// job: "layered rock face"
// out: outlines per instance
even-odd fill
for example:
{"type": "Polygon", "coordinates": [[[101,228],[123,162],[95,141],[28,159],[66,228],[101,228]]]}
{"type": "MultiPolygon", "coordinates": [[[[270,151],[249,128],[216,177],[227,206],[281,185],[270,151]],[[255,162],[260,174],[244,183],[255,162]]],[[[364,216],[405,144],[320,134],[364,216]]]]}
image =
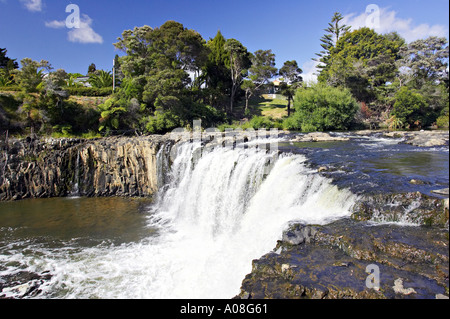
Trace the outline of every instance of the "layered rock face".
{"type": "Polygon", "coordinates": [[[448,299],[449,272],[448,243],[448,233],[449,214],[448,199],[439,199],[417,193],[407,194],[380,194],[363,197],[354,207],[351,218],[340,220],[327,225],[313,225],[295,224],[285,231],[274,251],[254,261],[252,271],[243,281],[240,294],[235,298],[248,299],[277,298],[284,299],[412,299],[448,299]],[[375,269],[379,277],[378,288],[372,282],[372,273],[375,269]]]}
{"type": "Polygon", "coordinates": [[[117,137],[93,140],[67,139],[23,140],[10,140],[7,145],[1,145],[2,153],[0,160],[0,200],[15,200],[27,198],[36,198],[74,195],[85,196],[148,196],[154,194],[158,187],[157,163],[156,156],[161,145],[168,142],[168,138],[161,136],[129,137],[117,137]]]}
{"type": "Polygon", "coordinates": [[[242,299],[261,299],[265,298],[286,299],[406,299],[410,298],[427,299],[435,299],[448,298],[448,230],[438,227],[406,227],[390,224],[373,224],[346,219],[324,226],[295,224],[284,233],[275,250],[259,259],[253,261],[253,270],[243,281],[240,294],[235,298],[242,299]]]}

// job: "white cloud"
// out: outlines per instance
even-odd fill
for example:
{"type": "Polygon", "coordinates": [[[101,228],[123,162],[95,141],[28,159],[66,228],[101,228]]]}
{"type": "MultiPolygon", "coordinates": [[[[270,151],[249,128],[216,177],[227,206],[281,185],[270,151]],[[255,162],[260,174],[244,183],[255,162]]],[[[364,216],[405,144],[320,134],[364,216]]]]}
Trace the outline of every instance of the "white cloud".
{"type": "Polygon", "coordinates": [[[38,12],[42,11],[42,0],[20,0],[28,10],[34,12],[38,12]]]}
{"type": "Polygon", "coordinates": [[[69,31],[68,35],[69,41],[73,42],[84,43],[103,43],[103,38],[92,29],[91,25],[93,21],[90,17],[83,13],[80,23],[80,28],[74,28],[69,31]]]}
{"type": "Polygon", "coordinates": [[[64,28],[66,25],[65,21],[61,21],[53,20],[55,21],[45,22],[45,26],[50,28],[54,28],[56,29],[60,28],[64,28]]]}
{"type": "MultiPolygon", "coordinates": [[[[73,28],[69,29],[68,34],[68,39],[70,42],[87,44],[92,43],[103,43],[103,37],[97,33],[93,30],[91,26],[93,21],[87,14],[83,14],[80,20],[79,28],[73,28]]],[[[55,21],[45,22],[45,26],[51,28],[62,28],[66,27],[66,21],[61,21],[53,20],[55,21]]]]}
{"type": "Polygon", "coordinates": [[[319,72],[317,68],[320,62],[314,61],[315,60],[311,60],[306,62],[302,65],[303,74],[302,75],[304,83],[313,83],[317,82],[317,76],[319,72]]]}
{"type": "Polygon", "coordinates": [[[446,26],[437,24],[433,25],[426,24],[414,25],[412,18],[404,19],[397,16],[397,12],[388,10],[387,8],[380,8],[379,13],[379,23],[368,25],[373,19],[375,13],[362,13],[358,15],[356,13],[352,13],[345,16],[342,23],[351,26],[353,30],[368,26],[369,27],[374,27],[376,32],[383,34],[395,31],[399,33],[407,42],[411,42],[420,39],[426,38],[430,36],[447,37],[448,35],[448,27],[446,26]]]}

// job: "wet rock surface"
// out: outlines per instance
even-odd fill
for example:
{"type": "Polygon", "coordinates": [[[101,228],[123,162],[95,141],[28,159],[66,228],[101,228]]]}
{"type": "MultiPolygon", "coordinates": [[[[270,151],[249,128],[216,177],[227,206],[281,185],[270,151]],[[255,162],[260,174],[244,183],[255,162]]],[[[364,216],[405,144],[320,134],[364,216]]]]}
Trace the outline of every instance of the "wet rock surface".
{"type": "Polygon", "coordinates": [[[425,147],[442,146],[449,145],[449,131],[415,131],[417,132],[411,131],[397,131],[395,132],[385,132],[383,136],[390,137],[401,138],[405,138],[405,143],[420,147],[425,147]]]}
{"type": "Polygon", "coordinates": [[[320,142],[339,141],[349,141],[350,139],[346,137],[334,136],[328,133],[322,132],[313,132],[315,133],[310,133],[303,135],[297,135],[289,141],[294,142],[320,142]]]}
{"type": "Polygon", "coordinates": [[[260,299],[264,298],[301,299],[387,299],[407,298],[430,299],[448,297],[448,229],[436,227],[424,226],[407,227],[390,224],[376,224],[346,219],[324,226],[303,225],[299,224],[293,225],[285,232],[274,251],[253,262],[253,270],[243,281],[240,294],[236,298],[260,299]],[[378,288],[372,281],[373,269],[379,271],[379,284],[378,288]]]}
{"type": "Polygon", "coordinates": [[[146,137],[115,137],[91,140],[71,139],[52,139],[34,140],[29,138],[21,140],[14,140],[10,139],[7,145],[2,145],[2,154],[0,158],[0,200],[16,200],[28,198],[36,198],[59,197],[71,195],[84,196],[151,196],[157,189],[157,174],[156,155],[162,144],[168,141],[169,137],[159,136],[148,136],[146,137]]]}
{"type": "Polygon", "coordinates": [[[448,228],[449,224],[449,212],[448,199],[443,199],[425,195],[419,192],[410,192],[412,193],[394,194],[373,194],[361,196],[358,202],[353,208],[352,219],[360,221],[387,222],[394,222],[408,224],[434,226],[444,227],[448,228]]]}
{"type": "Polygon", "coordinates": [[[39,295],[41,292],[41,287],[45,282],[50,280],[52,277],[50,274],[45,272],[41,274],[33,273],[26,271],[22,271],[11,275],[7,275],[0,278],[0,299],[20,299],[33,297],[39,295]]]}

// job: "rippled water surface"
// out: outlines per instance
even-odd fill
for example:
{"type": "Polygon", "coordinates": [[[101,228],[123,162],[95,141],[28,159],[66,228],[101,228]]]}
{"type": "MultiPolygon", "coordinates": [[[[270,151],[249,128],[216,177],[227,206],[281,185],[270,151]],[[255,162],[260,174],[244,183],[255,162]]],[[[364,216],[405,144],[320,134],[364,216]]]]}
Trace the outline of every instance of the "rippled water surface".
{"type": "MultiPolygon", "coordinates": [[[[370,192],[387,192],[420,191],[430,195],[432,190],[449,187],[448,147],[420,148],[399,143],[403,140],[385,138],[377,135],[364,137],[340,133],[334,133],[351,139],[344,142],[292,143],[286,138],[280,140],[279,149],[286,153],[276,158],[264,151],[237,149],[216,149],[193,161],[192,156],[199,145],[184,145],[178,148],[175,160],[165,179],[167,183],[155,197],[154,202],[144,199],[114,198],[59,198],[0,203],[0,288],[9,284],[23,284],[30,280],[25,274],[45,274],[45,279],[40,282],[39,292],[29,296],[36,298],[230,298],[238,294],[242,278],[251,271],[251,261],[272,250],[286,227],[291,221],[322,224],[348,216],[358,194],[370,192]],[[327,167],[322,177],[316,172],[319,166],[327,167]],[[411,183],[412,178],[418,180],[420,185],[411,183]]],[[[6,297],[20,297],[20,292],[7,290],[6,297]]]]}

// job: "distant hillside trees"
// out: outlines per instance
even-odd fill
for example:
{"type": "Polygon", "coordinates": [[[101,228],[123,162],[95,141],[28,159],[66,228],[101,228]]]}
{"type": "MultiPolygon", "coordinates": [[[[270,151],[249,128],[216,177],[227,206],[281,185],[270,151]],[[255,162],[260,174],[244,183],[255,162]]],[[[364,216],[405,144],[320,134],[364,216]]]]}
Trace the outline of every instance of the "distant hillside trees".
{"type": "Polygon", "coordinates": [[[361,111],[367,116],[372,116],[375,121],[381,122],[394,117],[390,121],[398,119],[404,128],[425,127],[436,124],[439,117],[441,126],[448,118],[448,45],[445,38],[432,37],[408,43],[395,32],[382,35],[369,28],[362,28],[352,31],[344,25],[339,24],[343,17],[336,13],[325,35],[322,39],[322,50],[319,54],[319,82],[326,85],[339,88],[347,88],[353,96],[361,105],[361,111]],[[413,96],[424,103],[408,103],[410,110],[399,111],[401,101],[410,101],[413,96]],[[403,115],[411,111],[411,116],[416,117],[414,121],[403,115]],[[420,104],[420,110],[415,110],[420,104]],[[400,90],[406,85],[407,89],[400,90]]]}

